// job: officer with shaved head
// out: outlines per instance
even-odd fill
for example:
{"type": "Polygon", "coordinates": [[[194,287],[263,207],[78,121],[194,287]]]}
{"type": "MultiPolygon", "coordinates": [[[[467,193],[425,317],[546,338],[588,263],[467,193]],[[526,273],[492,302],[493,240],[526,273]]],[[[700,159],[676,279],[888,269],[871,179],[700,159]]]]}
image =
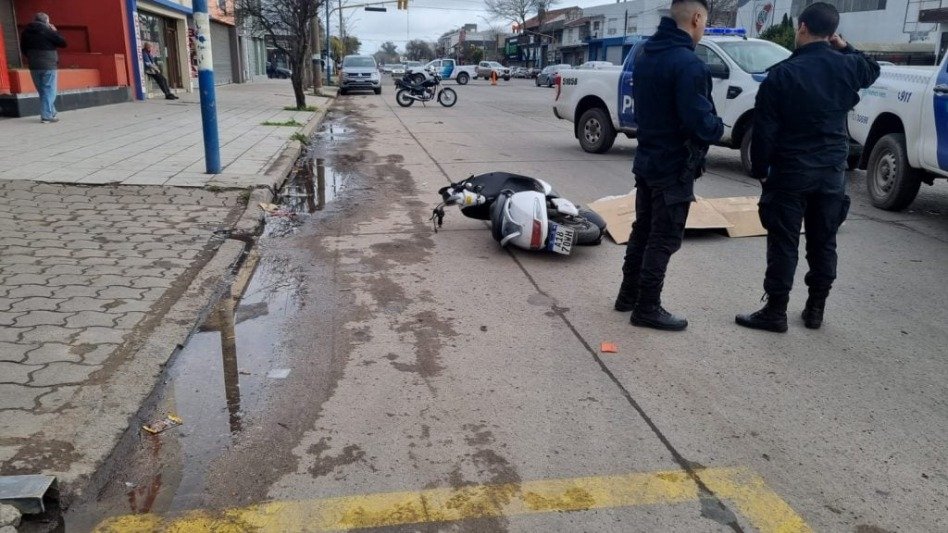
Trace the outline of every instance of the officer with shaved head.
{"type": "Polygon", "coordinates": [[[638,144],[633,166],[636,190],[636,216],[623,264],[623,278],[615,306],[617,311],[632,311],[631,323],[636,326],[673,331],[685,330],[689,322],[666,311],[660,301],[669,259],[681,246],[690,205],[694,198],[694,181],[700,176],[709,145],[719,140],[723,133],[723,123],[716,114],[711,95],[712,81],[708,68],[694,53],[695,47],[702,37],[707,23],[708,7],[706,0],[673,0],[669,17],[663,17],[656,32],[644,46],[644,51],[633,66],[633,92],[638,144]]]}

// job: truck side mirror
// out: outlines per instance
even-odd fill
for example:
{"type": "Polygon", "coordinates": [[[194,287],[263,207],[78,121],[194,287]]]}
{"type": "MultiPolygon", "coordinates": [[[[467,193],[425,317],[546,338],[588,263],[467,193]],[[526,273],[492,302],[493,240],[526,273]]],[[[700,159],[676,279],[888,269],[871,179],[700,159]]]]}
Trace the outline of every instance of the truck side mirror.
{"type": "Polygon", "coordinates": [[[718,63],[720,64],[712,64],[708,65],[710,73],[712,78],[723,79],[729,79],[729,69],[727,65],[718,63]]]}

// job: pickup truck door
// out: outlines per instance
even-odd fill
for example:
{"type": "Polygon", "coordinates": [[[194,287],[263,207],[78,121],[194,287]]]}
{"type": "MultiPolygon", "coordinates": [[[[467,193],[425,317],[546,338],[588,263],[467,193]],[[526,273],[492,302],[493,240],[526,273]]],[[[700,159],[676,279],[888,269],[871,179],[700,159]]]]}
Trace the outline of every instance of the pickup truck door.
{"type": "Polygon", "coordinates": [[[633,92],[633,72],[635,60],[639,58],[644,51],[645,40],[634,47],[627,57],[619,77],[618,98],[618,117],[620,129],[627,130],[633,130],[636,128],[634,111],[633,92]]]}
{"type": "Polygon", "coordinates": [[[948,172],[948,55],[946,55],[932,83],[922,96],[924,100],[921,115],[922,160],[925,167],[933,170],[937,169],[943,172],[948,172]]]}
{"type": "Polygon", "coordinates": [[[727,79],[721,76],[712,76],[712,94],[713,102],[719,114],[722,112],[721,107],[726,100],[730,83],[729,79],[731,70],[726,61],[716,52],[707,46],[700,44],[695,49],[696,55],[712,69],[718,72],[723,68],[729,74],[727,79]]]}
{"type": "Polygon", "coordinates": [[[452,59],[446,59],[442,60],[441,77],[444,79],[450,79],[455,68],[455,61],[452,59]]]}

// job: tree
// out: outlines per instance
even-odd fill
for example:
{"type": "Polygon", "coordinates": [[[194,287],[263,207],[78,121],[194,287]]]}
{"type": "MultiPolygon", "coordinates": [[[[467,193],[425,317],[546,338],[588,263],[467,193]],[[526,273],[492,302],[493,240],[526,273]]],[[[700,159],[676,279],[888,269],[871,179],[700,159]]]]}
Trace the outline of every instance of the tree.
{"type": "Polygon", "coordinates": [[[718,27],[727,27],[735,25],[736,21],[737,12],[739,5],[739,0],[708,0],[708,8],[709,14],[708,16],[709,26],[718,27]]]}
{"type": "Polygon", "coordinates": [[[785,15],[780,24],[770,26],[759,34],[759,38],[771,41],[780,45],[792,51],[795,46],[795,30],[792,17],[785,15]]]}
{"type": "Polygon", "coordinates": [[[485,10],[495,18],[512,23],[518,26],[521,32],[523,32],[527,18],[536,11],[537,5],[537,0],[485,0],[485,10]]]}
{"type": "Polygon", "coordinates": [[[399,55],[397,51],[397,45],[390,41],[383,43],[380,50],[373,55],[378,63],[383,64],[399,62],[399,55]]]}
{"type": "Polygon", "coordinates": [[[361,42],[356,36],[346,36],[344,40],[340,40],[337,36],[332,36],[330,42],[330,46],[334,57],[340,60],[347,55],[358,54],[361,47],[361,42]]]}
{"type": "Polygon", "coordinates": [[[419,39],[415,39],[408,42],[405,47],[405,55],[409,61],[420,61],[434,58],[434,51],[429,43],[419,39]]]}
{"type": "Polygon", "coordinates": [[[265,32],[269,36],[273,46],[286,57],[292,71],[291,80],[297,109],[306,109],[304,86],[304,73],[309,66],[311,33],[314,26],[313,21],[318,15],[325,0],[236,0],[236,14],[239,19],[245,22],[253,29],[265,32]]]}

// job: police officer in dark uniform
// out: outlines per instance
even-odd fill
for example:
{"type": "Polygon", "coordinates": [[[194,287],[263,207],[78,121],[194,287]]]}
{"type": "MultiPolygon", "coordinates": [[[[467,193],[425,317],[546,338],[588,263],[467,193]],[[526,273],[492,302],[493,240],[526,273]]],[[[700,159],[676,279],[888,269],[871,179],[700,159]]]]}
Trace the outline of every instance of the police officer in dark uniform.
{"type": "Polygon", "coordinates": [[[693,52],[704,33],[708,14],[707,0],[673,0],[669,17],[663,17],[656,32],[645,45],[644,52],[634,65],[633,88],[638,143],[633,168],[636,190],[636,218],[627,248],[623,269],[623,279],[615,305],[617,311],[632,311],[632,325],[679,332],[687,327],[688,321],[667,312],[661,305],[661,294],[668,262],[681,245],[690,204],[694,199],[694,182],[702,171],[708,146],[721,138],[724,124],[716,114],[711,97],[712,80],[708,68],[693,52]]]}
{"type": "Polygon", "coordinates": [[[806,328],[817,329],[822,325],[825,303],[835,279],[837,265],[836,232],[848,213],[850,199],[845,193],[845,173],[848,151],[847,114],[859,100],[858,91],[871,85],[880,76],[878,64],[846,43],[836,32],[839,21],[838,10],[830,4],[819,2],[808,6],[799,17],[795,50],[791,57],[771,68],[757,95],[751,156],[754,176],[763,183],[758,215],[767,231],[767,265],[764,284],[766,306],[758,312],[736,316],[736,322],[745,327],[777,332],[787,332],[787,307],[797,265],[801,222],[805,227],[806,257],[810,268],[804,280],[810,292],[802,315],[806,328]]]}

